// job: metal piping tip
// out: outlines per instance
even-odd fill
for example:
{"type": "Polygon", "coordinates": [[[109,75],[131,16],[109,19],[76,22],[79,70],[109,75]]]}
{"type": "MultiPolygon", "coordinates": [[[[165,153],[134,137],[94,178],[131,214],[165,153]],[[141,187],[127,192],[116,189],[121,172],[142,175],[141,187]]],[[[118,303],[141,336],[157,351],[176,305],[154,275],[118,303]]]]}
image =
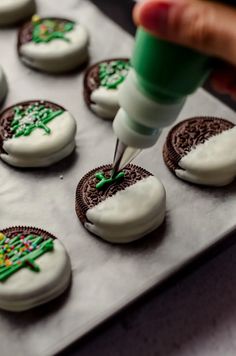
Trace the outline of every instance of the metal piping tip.
{"type": "Polygon", "coordinates": [[[114,157],[113,163],[112,176],[114,176],[120,171],[127,165],[139,154],[141,150],[136,148],[130,147],[121,142],[119,139],[117,139],[114,157]]]}

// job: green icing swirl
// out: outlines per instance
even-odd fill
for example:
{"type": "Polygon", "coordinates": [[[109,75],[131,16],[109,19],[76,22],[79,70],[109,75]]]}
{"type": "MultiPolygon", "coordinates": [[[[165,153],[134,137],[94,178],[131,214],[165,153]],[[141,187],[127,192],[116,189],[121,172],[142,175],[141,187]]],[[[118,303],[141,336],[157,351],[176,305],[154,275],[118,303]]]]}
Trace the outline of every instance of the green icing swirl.
{"type": "Polygon", "coordinates": [[[96,189],[99,190],[101,190],[105,188],[105,187],[110,185],[114,183],[118,183],[122,181],[124,179],[125,175],[125,173],[123,172],[119,172],[115,177],[111,176],[110,178],[106,178],[103,172],[99,172],[95,174],[95,176],[99,181],[96,185],[96,189]]]}
{"type": "Polygon", "coordinates": [[[46,124],[56,117],[60,115],[65,111],[59,110],[55,111],[51,108],[47,108],[43,105],[37,104],[30,104],[26,109],[20,106],[14,108],[14,115],[13,119],[11,123],[11,130],[13,134],[13,137],[27,136],[31,134],[31,132],[37,128],[44,130],[46,134],[50,134],[51,132],[50,128],[46,124]]]}
{"type": "Polygon", "coordinates": [[[32,41],[36,43],[47,43],[52,41],[56,39],[61,39],[67,42],[70,42],[70,39],[66,37],[66,33],[67,33],[73,30],[75,26],[75,22],[68,22],[62,21],[55,19],[41,19],[37,17],[36,21],[35,22],[33,18],[33,24],[34,26],[32,36],[32,41]]]}
{"type": "Polygon", "coordinates": [[[53,239],[49,238],[46,240],[41,236],[31,234],[26,236],[20,234],[11,239],[8,238],[1,233],[0,248],[0,282],[4,281],[12,275],[22,268],[27,267],[31,269],[32,271],[39,272],[40,270],[39,266],[35,262],[40,256],[54,249],[53,239]]]}
{"type": "Polygon", "coordinates": [[[131,66],[130,62],[129,62],[122,60],[116,60],[118,61],[114,61],[107,63],[101,63],[99,66],[99,73],[100,85],[108,89],[116,89],[125,79],[128,73],[131,66]]]}

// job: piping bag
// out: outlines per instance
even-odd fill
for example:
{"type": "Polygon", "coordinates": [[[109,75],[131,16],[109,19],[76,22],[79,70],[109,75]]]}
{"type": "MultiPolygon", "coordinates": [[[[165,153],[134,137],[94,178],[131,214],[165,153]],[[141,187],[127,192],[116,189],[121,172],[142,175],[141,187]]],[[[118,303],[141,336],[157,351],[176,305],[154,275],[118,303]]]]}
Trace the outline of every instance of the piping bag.
{"type": "MultiPolygon", "coordinates": [[[[158,139],[163,128],[174,123],[185,103],[187,96],[191,94],[204,83],[214,66],[214,59],[191,49],[159,39],[140,26],[136,33],[134,49],[131,61],[132,68],[124,82],[120,87],[118,93],[120,108],[113,122],[113,129],[117,139],[114,157],[112,174],[114,176],[136,157],[141,150],[153,146],[158,139]]],[[[236,4],[236,1],[221,1],[230,4],[236,4]]]]}

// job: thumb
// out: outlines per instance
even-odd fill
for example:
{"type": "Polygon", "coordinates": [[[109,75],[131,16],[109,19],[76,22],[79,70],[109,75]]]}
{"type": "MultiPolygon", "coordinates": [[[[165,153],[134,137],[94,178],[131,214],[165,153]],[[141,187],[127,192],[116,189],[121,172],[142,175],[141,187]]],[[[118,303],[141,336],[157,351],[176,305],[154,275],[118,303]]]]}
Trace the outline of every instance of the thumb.
{"type": "Polygon", "coordinates": [[[136,24],[145,28],[152,33],[164,39],[189,47],[196,49],[209,55],[218,57],[227,61],[236,66],[236,9],[217,3],[210,2],[202,0],[148,0],[135,6],[134,13],[134,19],[136,24]]]}

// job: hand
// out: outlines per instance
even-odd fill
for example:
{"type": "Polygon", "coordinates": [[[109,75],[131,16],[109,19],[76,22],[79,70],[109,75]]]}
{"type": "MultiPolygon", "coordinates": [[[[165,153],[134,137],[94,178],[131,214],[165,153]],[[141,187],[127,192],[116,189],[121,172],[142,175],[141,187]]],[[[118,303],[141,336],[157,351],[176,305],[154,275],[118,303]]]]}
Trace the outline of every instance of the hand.
{"type": "Polygon", "coordinates": [[[236,9],[228,6],[203,0],[148,0],[135,6],[134,11],[134,20],[136,24],[145,28],[158,37],[198,50],[211,56],[219,58],[227,63],[213,74],[211,80],[213,86],[219,93],[229,94],[236,99],[236,9]]]}

